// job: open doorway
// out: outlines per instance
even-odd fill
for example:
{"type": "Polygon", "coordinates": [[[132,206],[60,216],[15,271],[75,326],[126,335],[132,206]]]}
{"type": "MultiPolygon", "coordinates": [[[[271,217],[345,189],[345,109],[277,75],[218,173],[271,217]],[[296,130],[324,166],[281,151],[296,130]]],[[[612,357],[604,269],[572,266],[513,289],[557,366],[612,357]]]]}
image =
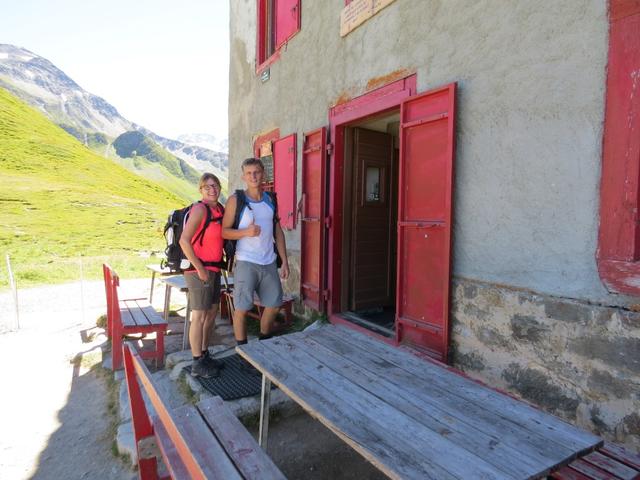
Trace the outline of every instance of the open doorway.
{"type": "Polygon", "coordinates": [[[396,303],[398,180],[400,113],[398,109],[346,125],[344,132],[344,164],[342,270],[341,309],[343,318],[387,337],[395,337],[396,303]]]}

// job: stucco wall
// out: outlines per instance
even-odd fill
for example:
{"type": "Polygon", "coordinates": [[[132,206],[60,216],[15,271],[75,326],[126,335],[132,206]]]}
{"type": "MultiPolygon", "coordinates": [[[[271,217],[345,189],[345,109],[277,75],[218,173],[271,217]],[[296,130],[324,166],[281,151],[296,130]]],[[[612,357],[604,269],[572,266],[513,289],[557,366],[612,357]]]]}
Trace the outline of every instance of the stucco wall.
{"type": "MultiPolygon", "coordinates": [[[[329,107],[338,100],[364,94],[368,80],[402,69],[416,72],[419,92],[453,81],[459,82],[455,194],[453,275],[512,285],[561,296],[597,300],[607,297],[596,270],[600,163],[608,25],[605,0],[520,2],[443,0],[398,0],[344,38],[339,37],[339,17],[344,0],[302,1],[302,27],[270,69],[270,79],[263,84],[255,72],[255,0],[231,1],[230,140],[230,176],[232,188],[239,185],[239,162],[250,154],[254,135],[278,127],[283,136],[297,131],[300,148],[303,133],[327,124],[329,107]]],[[[286,235],[293,250],[299,249],[299,231],[286,235]]]]}

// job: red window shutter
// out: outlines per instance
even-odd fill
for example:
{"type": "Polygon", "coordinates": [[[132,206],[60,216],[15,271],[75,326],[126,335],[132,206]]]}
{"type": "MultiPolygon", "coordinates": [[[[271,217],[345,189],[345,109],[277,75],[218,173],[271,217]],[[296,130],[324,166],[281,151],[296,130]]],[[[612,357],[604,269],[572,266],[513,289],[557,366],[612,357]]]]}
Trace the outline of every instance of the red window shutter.
{"type": "Polygon", "coordinates": [[[278,213],[280,220],[281,226],[286,229],[291,230],[295,228],[296,188],[296,134],[292,134],[274,142],[273,147],[274,171],[274,187],[277,194],[278,204],[278,213]]]}
{"type": "Polygon", "coordinates": [[[445,87],[409,98],[401,104],[401,118],[400,184],[398,236],[398,281],[397,304],[398,314],[397,331],[399,341],[420,348],[441,361],[447,361],[449,328],[448,323],[450,268],[454,143],[455,83],[445,87]]]}
{"type": "Polygon", "coordinates": [[[300,29],[300,0],[276,0],[276,40],[275,49],[279,48],[300,29]]]}
{"type": "Polygon", "coordinates": [[[325,198],[326,175],[325,170],[326,148],[326,127],[304,134],[302,161],[302,200],[301,229],[301,296],[305,304],[318,311],[324,311],[325,306],[323,293],[324,286],[325,244],[325,228],[324,219],[326,215],[325,198]]]}

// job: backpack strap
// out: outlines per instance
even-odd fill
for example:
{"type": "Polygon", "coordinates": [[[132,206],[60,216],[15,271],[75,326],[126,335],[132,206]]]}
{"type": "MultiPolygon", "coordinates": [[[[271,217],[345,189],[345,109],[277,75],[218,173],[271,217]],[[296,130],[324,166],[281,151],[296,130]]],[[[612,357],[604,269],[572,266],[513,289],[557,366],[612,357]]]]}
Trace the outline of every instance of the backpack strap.
{"type": "Polygon", "coordinates": [[[274,241],[275,239],[276,231],[275,226],[279,223],[280,219],[278,215],[278,210],[277,193],[268,191],[264,193],[266,193],[270,200],[273,205],[274,210],[273,221],[273,231],[274,241]]]}
{"type": "MultiPolygon", "coordinates": [[[[205,232],[208,227],[213,219],[213,215],[210,207],[206,204],[200,201],[196,203],[201,203],[205,206],[206,210],[206,217],[205,222],[203,226],[200,230],[192,239],[191,243],[194,244],[198,241],[202,247],[203,243],[203,240],[205,232]]],[[[193,204],[192,207],[193,209],[193,204]]]]}
{"type": "Polygon", "coordinates": [[[238,229],[240,222],[241,216],[244,209],[247,204],[246,196],[244,190],[240,189],[235,190],[236,200],[236,208],[234,217],[234,221],[232,227],[234,229],[238,229]]]}

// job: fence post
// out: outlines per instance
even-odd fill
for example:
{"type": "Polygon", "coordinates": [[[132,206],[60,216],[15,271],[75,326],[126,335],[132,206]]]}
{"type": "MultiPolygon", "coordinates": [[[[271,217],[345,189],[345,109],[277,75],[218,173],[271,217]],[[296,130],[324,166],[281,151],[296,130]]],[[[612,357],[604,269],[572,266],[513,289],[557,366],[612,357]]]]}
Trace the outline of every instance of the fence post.
{"type": "Polygon", "coordinates": [[[81,253],[80,258],[80,290],[81,308],[81,312],[82,324],[84,324],[85,320],[85,315],[84,292],[84,286],[83,263],[83,257],[81,253]]]}
{"type": "Polygon", "coordinates": [[[11,289],[13,293],[15,309],[15,327],[18,331],[20,327],[19,318],[19,308],[18,303],[17,286],[13,274],[11,267],[10,258],[9,254],[7,252],[6,256],[6,260],[7,266],[10,285],[11,289]]]}

